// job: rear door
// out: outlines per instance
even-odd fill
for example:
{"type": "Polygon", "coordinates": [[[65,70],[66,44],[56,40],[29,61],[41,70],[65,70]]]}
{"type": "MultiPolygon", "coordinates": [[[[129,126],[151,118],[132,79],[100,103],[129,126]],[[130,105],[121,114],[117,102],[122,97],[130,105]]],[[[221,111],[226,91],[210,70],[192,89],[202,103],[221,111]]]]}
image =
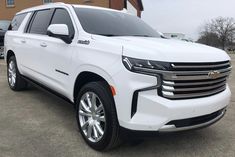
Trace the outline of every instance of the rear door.
{"type": "Polygon", "coordinates": [[[50,24],[66,24],[69,29],[69,33],[72,39],[74,37],[75,33],[74,25],[67,9],[65,8],[58,8],[56,9],[49,9],[37,11],[35,12],[24,36],[24,41],[26,46],[25,53],[28,53],[23,56],[28,58],[25,64],[25,68],[27,72],[27,76],[48,87],[56,91],[57,92],[66,96],[66,88],[69,83],[70,69],[71,62],[70,62],[74,47],[73,44],[67,44],[60,39],[47,36],[47,29],[50,24]]]}
{"type": "Polygon", "coordinates": [[[45,61],[45,51],[43,45],[44,41],[48,38],[47,33],[47,29],[50,23],[54,10],[55,9],[47,9],[43,10],[35,11],[32,16],[31,19],[25,29],[25,33],[23,33],[21,41],[24,46],[22,46],[23,50],[21,50],[24,58],[24,62],[22,63],[24,71],[24,75],[25,75],[43,84],[46,84],[48,78],[44,71],[45,67],[44,63],[45,61]]]}

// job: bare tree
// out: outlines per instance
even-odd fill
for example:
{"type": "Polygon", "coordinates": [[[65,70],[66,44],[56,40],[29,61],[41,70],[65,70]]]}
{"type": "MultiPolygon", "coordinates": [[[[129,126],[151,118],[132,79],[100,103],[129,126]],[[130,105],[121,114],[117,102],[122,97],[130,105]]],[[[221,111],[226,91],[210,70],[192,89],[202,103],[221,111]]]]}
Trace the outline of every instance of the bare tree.
{"type": "Polygon", "coordinates": [[[218,37],[217,34],[209,32],[203,32],[205,33],[201,34],[200,38],[198,40],[199,43],[201,43],[211,46],[215,47],[219,47],[220,46],[220,42],[218,37]]]}
{"type": "Polygon", "coordinates": [[[209,43],[214,42],[212,41],[207,41],[209,40],[207,39],[216,40],[211,38],[213,36],[217,38],[216,41],[218,38],[218,43],[214,43],[219,45],[215,46],[217,45],[211,45],[212,46],[220,47],[223,49],[225,49],[228,44],[233,42],[235,38],[235,20],[232,18],[227,18],[219,17],[217,18],[212,20],[204,25],[203,30],[201,33],[201,37],[198,39],[206,38],[207,40],[199,40],[199,42],[205,42],[204,44],[210,45],[209,43]]]}

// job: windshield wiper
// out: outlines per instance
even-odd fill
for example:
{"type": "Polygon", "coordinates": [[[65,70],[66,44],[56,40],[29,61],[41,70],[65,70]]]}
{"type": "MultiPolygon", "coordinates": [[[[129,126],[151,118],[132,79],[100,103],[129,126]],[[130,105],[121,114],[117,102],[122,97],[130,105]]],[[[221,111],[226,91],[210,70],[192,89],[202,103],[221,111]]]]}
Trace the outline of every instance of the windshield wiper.
{"type": "MultiPolygon", "coordinates": [[[[147,35],[133,35],[131,36],[144,37],[149,37],[152,38],[150,37],[154,38],[155,38],[155,37],[147,35]]],[[[165,37],[165,36],[161,35],[160,38],[168,39],[165,37]]]]}
{"type": "Polygon", "coordinates": [[[131,36],[144,37],[151,37],[153,36],[145,35],[131,35],[131,36]]]}
{"type": "Polygon", "coordinates": [[[160,37],[164,39],[168,39],[168,38],[162,35],[160,37]]]}

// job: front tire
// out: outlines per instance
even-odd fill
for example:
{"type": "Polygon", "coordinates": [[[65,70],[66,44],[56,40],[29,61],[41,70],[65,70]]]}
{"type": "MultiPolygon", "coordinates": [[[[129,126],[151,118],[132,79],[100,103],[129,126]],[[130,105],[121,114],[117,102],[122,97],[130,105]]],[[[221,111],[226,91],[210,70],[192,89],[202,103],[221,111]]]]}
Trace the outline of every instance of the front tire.
{"type": "Polygon", "coordinates": [[[9,60],[7,65],[7,69],[8,83],[10,88],[14,91],[19,91],[23,90],[27,88],[27,82],[24,80],[19,72],[17,65],[16,59],[15,56],[11,56],[9,60]]]}
{"type": "Polygon", "coordinates": [[[108,89],[107,85],[101,81],[99,82],[92,82],[87,84],[83,86],[79,93],[77,98],[76,105],[77,121],[80,132],[83,138],[89,146],[96,150],[101,151],[110,149],[119,145],[121,140],[120,133],[120,129],[116,114],[115,105],[111,93],[108,89]]]}

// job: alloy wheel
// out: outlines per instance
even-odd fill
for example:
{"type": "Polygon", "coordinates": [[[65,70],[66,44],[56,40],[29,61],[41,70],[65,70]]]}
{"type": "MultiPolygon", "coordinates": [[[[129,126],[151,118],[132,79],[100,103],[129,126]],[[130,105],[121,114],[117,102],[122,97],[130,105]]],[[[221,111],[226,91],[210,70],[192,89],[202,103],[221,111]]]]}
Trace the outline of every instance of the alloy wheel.
{"type": "Polygon", "coordinates": [[[99,97],[93,92],[86,92],[81,98],[80,100],[78,113],[80,126],[81,126],[81,129],[88,140],[94,143],[99,142],[102,138],[104,134],[106,128],[106,124],[105,113],[104,107],[99,97]]]}
{"type": "Polygon", "coordinates": [[[10,61],[8,68],[8,77],[9,83],[11,87],[14,87],[16,82],[16,63],[15,65],[14,61],[10,61]]]}

